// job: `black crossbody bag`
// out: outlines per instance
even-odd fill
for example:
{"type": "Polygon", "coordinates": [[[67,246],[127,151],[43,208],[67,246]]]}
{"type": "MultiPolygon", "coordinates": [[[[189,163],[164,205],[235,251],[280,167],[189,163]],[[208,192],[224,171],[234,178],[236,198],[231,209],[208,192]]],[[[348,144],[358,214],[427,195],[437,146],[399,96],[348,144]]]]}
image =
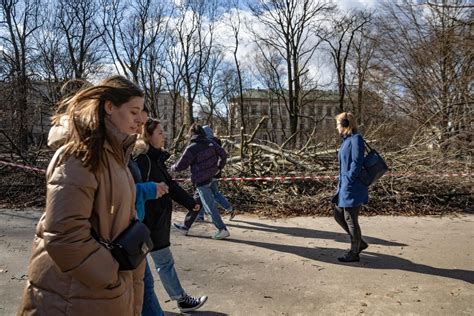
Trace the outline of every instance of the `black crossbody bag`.
{"type": "Polygon", "coordinates": [[[364,185],[369,186],[373,184],[389,170],[388,166],[384,160],[377,151],[370,147],[367,142],[364,141],[366,147],[367,153],[365,156],[362,169],[358,177],[359,179],[364,185]]]}
{"type": "Polygon", "coordinates": [[[107,242],[100,238],[98,236],[94,229],[91,229],[92,236],[105,247],[110,250],[113,257],[119,264],[119,270],[132,270],[139,266],[141,262],[145,259],[147,254],[153,249],[153,243],[150,236],[150,232],[146,225],[135,219],[113,242],[107,242]]]}

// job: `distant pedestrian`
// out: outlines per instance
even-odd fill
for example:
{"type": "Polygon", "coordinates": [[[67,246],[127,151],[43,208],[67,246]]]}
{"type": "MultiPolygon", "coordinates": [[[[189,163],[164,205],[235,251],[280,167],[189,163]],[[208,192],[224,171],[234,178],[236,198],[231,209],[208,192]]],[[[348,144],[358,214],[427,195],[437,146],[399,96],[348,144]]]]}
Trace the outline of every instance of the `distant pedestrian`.
{"type": "MultiPolygon", "coordinates": [[[[209,139],[206,134],[201,125],[193,124],[190,129],[188,135],[190,138],[190,143],[176,164],[172,165],[171,170],[176,172],[183,171],[190,167],[191,169],[191,181],[196,187],[202,204],[206,211],[211,214],[212,220],[218,231],[214,234],[212,238],[217,239],[229,238],[230,234],[217,209],[215,203],[216,186],[213,185],[213,178],[222,170],[226,163],[227,155],[224,149],[215,142],[209,139]]],[[[186,234],[190,228],[185,221],[184,225],[174,224],[177,229],[186,234]]]]}
{"type": "Polygon", "coordinates": [[[358,133],[356,120],[353,114],[344,112],[336,116],[336,127],[340,136],[342,137],[342,143],[339,149],[338,155],[339,167],[339,179],[336,194],[331,201],[335,204],[334,213],[334,217],[337,223],[349,234],[351,242],[351,247],[348,253],[337,259],[342,262],[355,262],[360,260],[359,253],[369,246],[362,238],[361,231],[358,220],[359,213],[362,205],[368,203],[368,187],[361,182],[358,178],[364,161],[364,152],[365,148],[362,136],[358,133]]]}
{"type": "MultiPolygon", "coordinates": [[[[230,214],[230,221],[235,217],[235,210],[232,205],[224,195],[220,191],[218,185],[219,179],[221,176],[221,171],[213,178],[212,183],[215,201],[224,208],[225,211],[230,214]]],[[[207,125],[204,125],[203,128],[206,134],[207,138],[215,142],[222,147],[222,141],[214,135],[212,128],[207,125]]],[[[204,221],[205,208],[201,206],[201,209],[195,221],[204,221]]],[[[199,198],[199,194],[193,196],[199,198]]],[[[187,225],[190,227],[192,224],[187,225]]],[[[199,199],[200,205],[201,203],[199,199]]]]}

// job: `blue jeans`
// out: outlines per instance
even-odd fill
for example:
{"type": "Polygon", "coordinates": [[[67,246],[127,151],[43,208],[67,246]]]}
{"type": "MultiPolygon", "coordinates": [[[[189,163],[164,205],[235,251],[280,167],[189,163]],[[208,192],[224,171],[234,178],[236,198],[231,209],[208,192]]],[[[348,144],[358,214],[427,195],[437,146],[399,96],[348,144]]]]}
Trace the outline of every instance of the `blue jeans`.
{"type": "MultiPolygon", "coordinates": [[[[233,208],[231,204],[227,199],[220,191],[218,187],[218,180],[214,179],[213,178],[211,185],[214,195],[215,202],[221,205],[225,210],[229,211],[233,208]]],[[[203,219],[204,217],[205,209],[202,207],[200,210],[198,217],[199,218],[203,219]]],[[[211,213],[205,212],[209,214],[211,213]]]]}
{"type": "Polygon", "coordinates": [[[177,273],[174,266],[174,260],[170,249],[171,248],[167,247],[162,249],[157,250],[150,253],[160,277],[160,279],[166,291],[172,300],[178,300],[184,297],[186,294],[180,283],[177,273]]]}
{"type": "Polygon", "coordinates": [[[203,206],[206,212],[211,214],[212,220],[214,224],[218,230],[226,229],[226,225],[223,222],[218,210],[217,209],[215,203],[216,202],[214,197],[216,192],[218,192],[217,186],[213,185],[214,181],[210,182],[212,183],[196,187],[198,192],[203,206]]]}
{"type": "Polygon", "coordinates": [[[144,277],[144,298],[141,316],[164,316],[163,310],[162,310],[157,297],[154,290],[154,281],[152,273],[149,266],[148,262],[146,262],[146,265],[144,277]]]}

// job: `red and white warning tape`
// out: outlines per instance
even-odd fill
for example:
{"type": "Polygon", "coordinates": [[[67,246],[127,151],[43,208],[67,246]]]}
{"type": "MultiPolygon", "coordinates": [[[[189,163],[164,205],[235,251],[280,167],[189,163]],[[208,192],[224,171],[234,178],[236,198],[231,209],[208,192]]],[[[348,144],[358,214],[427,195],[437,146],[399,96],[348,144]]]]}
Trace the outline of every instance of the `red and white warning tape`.
{"type": "MultiPolygon", "coordinates": [[[[336,180],[339,176],[325,175],[321,175],[317,176],[284,176],[262,177],[226,177],[217,179],[220,181],[229,181],[233,182],[246,181],[261,181],[266,182],[285,181],[308,180],[336,180]]],[[[455,173],[433,174],[406,173],[405,173],[388,173],[383,176],[396,177],[436,177],[440,178],[455,177],[473,177],[474,173],[455,173]]],[[[188,178],[180,178],[175,180],[179,182],[184,182],[191,180],[188,178]]]]}
{"type": "MultiPolygon", "coordinates": [[[[282,176],[260,177],[225,177],[217,179],[220,181],[243,182],[244,181],[259,181],[268,182],[281,181],[310,180],[337,179],[337,176],[325,175],[321,175],[319,176],[282,176]]],[[[190,181],[190,178],[179,178],[174,180],[180,182],[190,181]]]]}
{"type": "Polygon", "coordinates": [[[44,169],[42,169],[25,165],[8,162],[0,160],[0,164],[5,164],[3,165],[11,166],[17,168],[34,171],[35,172],[45,173],[47,171],[44,169]]]}
{"type": "MultiPolygon", "coordinates": [[[[282,176],[260,177],[224,177],[219,179],[219,181],[241,182],[248,181],[262,181],[266,182],[285,181],[308,180],[334,180],[338,178],[337,176],[327,175],[319,175],[315,176],[282,176]]],[[[456,173],[430,174],[408,173],[388,173],[384,176],[399,177],[437,177],[441,178],[454,177],[473,177],[474,173],[456,173]]],[[[8,162],[0,160],[0,164],[2,164],[22,169],[29,170],[36,172],[45,173],[45,169],[42,169],[25,165],[8,162]]],[[[188,178],[179,178],[174,180],[180,182],[186,182],[191,180],[188,178]]]]}

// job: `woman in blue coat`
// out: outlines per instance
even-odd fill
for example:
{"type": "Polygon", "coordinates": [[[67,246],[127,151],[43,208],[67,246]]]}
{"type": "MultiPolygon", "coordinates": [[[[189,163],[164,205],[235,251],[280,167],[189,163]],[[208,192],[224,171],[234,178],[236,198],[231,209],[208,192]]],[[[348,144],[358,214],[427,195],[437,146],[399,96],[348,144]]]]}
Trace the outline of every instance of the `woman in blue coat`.
{"type": "Polygon", "coordinates": [[[362,204],[368,203],[368,187],[361,182],[358,178],[363,165],[365,146],[362,136],[357,131],[357,125],[354,114],[345,112],[336,116],[336,127],[342,139],[342,143],[340,147],[338,155],[339,165],[339,180],[336,194],[332,200],[335,205],[334,212],[335,221],[349,234],[351,241],[351,247],[348,253],[337,259],[342,262],[354,262],[359,261],[359,253],[369,246],[362,238],[361,231],[358,221],[358,216],[362,204]]]}

